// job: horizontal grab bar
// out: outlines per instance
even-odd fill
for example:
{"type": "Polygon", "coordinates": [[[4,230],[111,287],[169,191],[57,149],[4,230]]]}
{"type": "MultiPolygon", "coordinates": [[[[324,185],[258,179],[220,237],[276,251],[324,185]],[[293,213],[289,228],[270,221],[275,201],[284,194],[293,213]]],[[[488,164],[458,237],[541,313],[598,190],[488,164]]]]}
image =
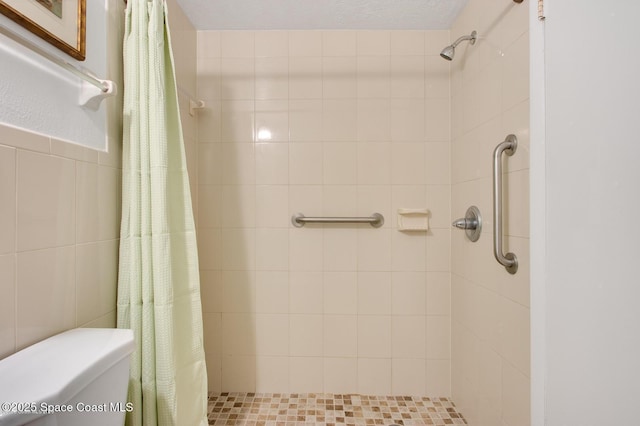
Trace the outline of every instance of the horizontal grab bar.
{"type": "Polygon", "coordinates": [[[345,223],[350,224],[367,223],[376,228],[381,227],[384,223],[384,217],[379,213],[374,213],[369,217],[306,217],[301,212],[293,215],[291,220],[293,225],[296,227],[302,227],[307,223],[327,223],[334,224],[345,223]]]}

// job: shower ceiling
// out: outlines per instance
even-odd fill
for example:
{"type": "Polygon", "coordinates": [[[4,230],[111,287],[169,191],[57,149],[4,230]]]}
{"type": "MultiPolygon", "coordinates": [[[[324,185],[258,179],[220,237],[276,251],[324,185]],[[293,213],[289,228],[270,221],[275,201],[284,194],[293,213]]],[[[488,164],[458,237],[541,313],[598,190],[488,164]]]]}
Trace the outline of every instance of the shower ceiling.
{"type": "Polygon", "coordinates": [[[197,30],[251,30],[286,29],[408,29],[425,30],[448,29],[468,0],[177,0],[197,30]]]}

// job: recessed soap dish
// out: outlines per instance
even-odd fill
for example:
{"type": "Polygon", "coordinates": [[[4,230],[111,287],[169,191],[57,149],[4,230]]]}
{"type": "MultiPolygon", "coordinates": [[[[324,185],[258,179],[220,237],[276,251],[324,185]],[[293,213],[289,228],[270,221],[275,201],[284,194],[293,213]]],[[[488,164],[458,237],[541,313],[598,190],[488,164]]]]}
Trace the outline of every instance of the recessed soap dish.
{"type": "Polygon", "coordinates": [[[418,209],[402,208],[398,210],[398,230],[403,231],[427,231],[429,228],[429,220],[428,222],[430,211],[427,209],[418,209]]]}

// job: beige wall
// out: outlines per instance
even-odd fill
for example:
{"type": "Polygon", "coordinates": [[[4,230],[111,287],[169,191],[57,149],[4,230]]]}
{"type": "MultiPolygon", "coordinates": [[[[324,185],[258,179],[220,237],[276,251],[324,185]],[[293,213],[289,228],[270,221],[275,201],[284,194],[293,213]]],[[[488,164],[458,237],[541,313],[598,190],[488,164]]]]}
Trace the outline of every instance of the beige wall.
{"type": "MultiPolygon", "coordinates": [[[[108,110],[108,152],[101,152],[0,124],[0,302],[0,358],[57,333],[80,326],[95,327],[114,327],[115,311],[118,243],[120,216],[121,150],[121,96],[104,100],[102,107],[108,110]]],[[[109,3],[109,28],[113,30],[107,36],[109,70],[107,78],[114,80],[121,88],[121,51],[124,2],[113,0],[109,3]]]]}
{"type": "Polygon", "coordinates": [[[31,344],[62,331],[79,326],[110,327],[115,325],[115,308],[119,222],[120,214],[120,150],[116,148],[110,153],[102,153],[6,126],[0,126],[0,206],[0,219],[2,239],[0,247],[0,306],[0,357],[6,356],[31,344]]]}
{"type": "Polygon", "coordinates": [[[450,266],[449,65],[437,55],[449,39],[448,31],[266,31],[212,32],[198,33],[198,96],[206,101],[207,109],[199,114],[199,241],[210,391],[319,392],[382,394],[450,395],[450,266]],[[385,215],[385,226],[377,230],[367,226],[309,226],[299,229],[291,226],[290,215],[365,216],[377,211],[385,215]],[[427,234],[398,232],[396,210],[403,207],[431,209],[431,229],[427,234]],[[260,130],[271,130],[271,141],[258,138],[260,130]]]}
{"type": "MultiPolygon", "coordinates": [[[[108,154],[0,124],[0,310],[0,358],[59,332],[76,327],[114,327],[116,320],[116,296],[121,194],[121,89],[119,96],[105,101],[102,107],[107,109],[109,116],[108,154]]],[[[179,97],[190,170],[196,168],[196,119],[188,114],[188,94],[195,94],[195,75],[196,33],[175,2],[171,0],[169,5],[178,84],[183,90],[179,97]]],[[[121,88],[122,42],[120,30],[108,34],[109,77],[121,88]]],[[[109,12],[110,29],[123,29],[124,1],[111,0],[109,12]]],[[[196,188],[194,171],[191,186],[196,188]]]]}
{"type": "Polygon", "coordinates": [[[453,231],[452,237],[452,393],[457,406],[472,425],[494,426],[499,425],[520,426],[529,425],[529,351],[529,67],[528,16],[527,6],[508,2],[492,2],[471,0],[451,29],[452,40],[473,30],[478,30],[479,40],[473,47],[464,42],[458,48],[452,66],[452,211],[453,217],[463,217],[468,206],[475,205],[480,208],[484,220],[483,233],[477,244],[466,240],[463,232],[453,231]],[[505,180],[505,249],[518,255],[520,268],[516,275],[510,275],[494,259],[492,253],[492,150],[510,133],[516,134],[519,141],[517,153],[504,162],[505,180]]]}

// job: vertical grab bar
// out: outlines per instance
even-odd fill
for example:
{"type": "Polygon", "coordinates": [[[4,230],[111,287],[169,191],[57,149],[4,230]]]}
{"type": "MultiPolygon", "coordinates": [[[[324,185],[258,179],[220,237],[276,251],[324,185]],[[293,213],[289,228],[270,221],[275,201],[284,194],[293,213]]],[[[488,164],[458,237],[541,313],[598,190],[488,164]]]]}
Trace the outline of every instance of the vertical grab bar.
{"type": "Polygon", "coordinates": [[[502,154],[504,153],[511,157],[517,149],[517,139],[515,135],[511,134],[506,137],[505,141],[501,142],[495,149],[493,155],[493,180],[494,178],[493,193],[494,208],[493,210],[494,232],[494,255],[497,261],[511,274],[515,274],[518,269],[518,261],[516,255],[510,252],[503,254],[503,245],[502,196],[502,154]]]}

